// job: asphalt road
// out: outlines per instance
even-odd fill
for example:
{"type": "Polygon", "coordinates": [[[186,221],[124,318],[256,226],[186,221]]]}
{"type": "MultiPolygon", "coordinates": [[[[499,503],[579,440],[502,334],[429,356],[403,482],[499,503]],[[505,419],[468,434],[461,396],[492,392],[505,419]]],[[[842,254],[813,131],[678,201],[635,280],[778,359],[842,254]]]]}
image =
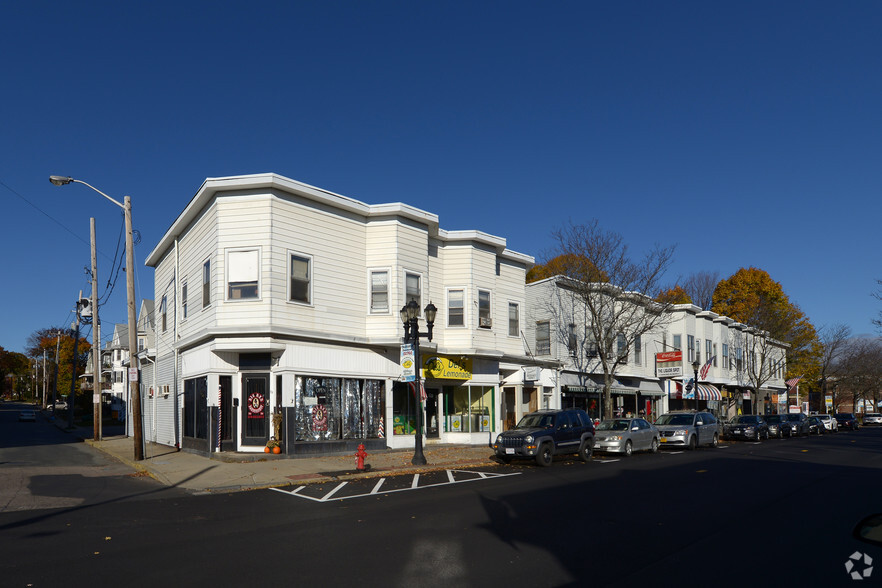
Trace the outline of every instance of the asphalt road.
{"type": "MultiPolygon", "coordinates": [[[[822,437],[730,444],[716,449],[636,455],[629,459],[597,458],[587,465],[570,458],[557,460],[550,469],[516,464],[460,472],[402,476],[212,496],[191,496],[157,490],[151,481],[129,478],[135,485],[126,492],[115,486],[100,499],[72,507],[0,512],[0,586],[97,586],[113,582],[128,586],[332,585],[387,586],[644,586],[648,585],[781,586],[854,585],[844,566],[852,553],[862,552],[882,563],[882,548],[854,540],[852,529],[862,517],[882,510],[882,430],[864,430],[822,437]]],[[[862,584],[882,584],[882,568],[862,584]]]]}

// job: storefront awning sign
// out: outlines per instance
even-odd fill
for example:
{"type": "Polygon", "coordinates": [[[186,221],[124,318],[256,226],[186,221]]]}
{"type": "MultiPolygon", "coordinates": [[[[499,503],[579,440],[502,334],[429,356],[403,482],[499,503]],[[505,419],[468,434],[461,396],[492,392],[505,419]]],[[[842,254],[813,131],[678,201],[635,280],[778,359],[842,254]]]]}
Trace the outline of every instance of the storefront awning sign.
{"type": "Polygon", "coordinates": [[[472,363],[471,359],[463,357],[454,358],[442,356],[429,356],[424,360],[423,365],[424,374],[427,379],[444,379],[467,380],[472,379],[472,363]]]}
{"type": "Polygon", "coordinates": [[[656,377],[675,377],[683,375],[682,358],[682,351],[671,351],[671,352],[656,353],[656,377]]]}

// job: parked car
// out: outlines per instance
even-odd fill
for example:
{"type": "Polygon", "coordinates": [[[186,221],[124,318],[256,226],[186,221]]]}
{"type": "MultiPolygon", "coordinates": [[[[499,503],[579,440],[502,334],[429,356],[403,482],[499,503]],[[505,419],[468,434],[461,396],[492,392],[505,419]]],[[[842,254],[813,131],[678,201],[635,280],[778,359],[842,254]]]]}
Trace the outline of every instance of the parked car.
{"type": "Polygon", "coordinates": [[[593,450],[595,429],[593,422],[583,409],[566,409],[564,410],[540,410],[524,416],[515,427],[498,435],[493,447],[498,458],[505,463],[510,463],[512,459],[534,459],[540,466],[551,466],[554,455],[567,454],[577,454],[584,463],[590,459],[593,450]]]}
{"type": "Polygon", "coordinates": [[[791,413],[784,415],[790,425],[792,434],[795,436],[810,435],[810,429],[807,415],[801,412],[797,413],[791,413]]]}
{"type": "Polygon", "coordinates": [[[859,425],[858,421],[856,417],[853,413],[836,413],[834,416],[837,422],[840,429],[856,430],[859,429],[859,425]]]}
{"type": "Polygon", "coordinates": [[[770,436],[778,438],[788,437],[792,436],[792,428],[787,420],[786,415],[782,414],[771,414],[763,416],[769,427],[770,436]]]}
{"type": "Polygon", "coordinates": [[[660,435],[660,447],[678,446],[693,449],[701,445],[717,446],[719,439],[719,424],[713,414],[706,412],[682,411],[677,411],[661,415],[655,423],[660,435]]]}
{"type": "Polygon", "coordinates": [[[659,432],[656,427],[644,419],[640,418],[617,418],[604,420],[598,425],[595,431],[595,451],[622,453],[626,456],[630,456],[633,451],[648,450],[654,453],[659,449],[659,432]]]}
{"type": "Polygon", "coordinates": [[[22,410],[19,414],[18,420],[21,422],[36,422],[36,414],[34,410],[22,410]]]}
{"type": "Polygon", "coordinates": [[[863,418],[862,422],[863,426],[882,426],[882,414],[878,413],[866,413],[863,418]]]}
{"type": "Polygon", "coordinates": [[[809,430],[809,434],[823,435],[826,431],[826,427],[823,421],[816,415],[808,417],[809,430]]]}
{"type": "Polygon", "coordinates": [[[741,415],[733,417],[728,423],[723,424],[723,437],[729,439],[750,439],[756,441],[763,439],[768,439],[770,435],[768,425],[763,417],[759,415],[741,415]]]}
{"type": "Polygon", "coordinates": [[[827,432],[838,432],[838,423],[836,419],[832,415],[828,414],[818,414],[814,416],[821,420],[825,427],[827,432]]]}

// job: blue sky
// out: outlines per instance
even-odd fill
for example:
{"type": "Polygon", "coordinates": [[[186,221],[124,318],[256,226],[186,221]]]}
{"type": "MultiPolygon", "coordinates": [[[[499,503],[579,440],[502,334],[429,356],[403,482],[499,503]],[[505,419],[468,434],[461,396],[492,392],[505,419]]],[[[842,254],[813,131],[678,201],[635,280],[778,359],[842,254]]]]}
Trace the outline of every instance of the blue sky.
{"type": "MultiPolygon", "coordinates": [[[[89,216],[97,218],[100,293],[104,294],[122,223],[122,211],[81,185],[53,187],[49,174],[76,176],[118,199],[131,194],[135,227],[142,239],[136,249],[138,297],[153,297],[153,273],[142,262],[206,177],[274,172],[370,203],[401,201],[438,214],[443,229],[478,229],[507,238],[510,249],[544,258],[556,226],[598,218],[604,228],[623,234],[637,255],[657,243],[679,245],[669,281],[700,270],[727,277],[743,266],[767,270],[818,327],[844,322],[857,334],[871,333],[882,304],[870,297],[882,275],[878,234],[882,169],[882,2],[859,0],[847,2],[265,2],[24,2],[3,4],[0,187],[5,220],[0,236],[5,274],[13,282],[2,289],[1,347],[22,352],[28,335],[39,328],[70,323],[77,292],[89,292],[89,216]]],[[[123,273],[102,312],[105,336],[111,323],[126,321],[123,273]]]]}

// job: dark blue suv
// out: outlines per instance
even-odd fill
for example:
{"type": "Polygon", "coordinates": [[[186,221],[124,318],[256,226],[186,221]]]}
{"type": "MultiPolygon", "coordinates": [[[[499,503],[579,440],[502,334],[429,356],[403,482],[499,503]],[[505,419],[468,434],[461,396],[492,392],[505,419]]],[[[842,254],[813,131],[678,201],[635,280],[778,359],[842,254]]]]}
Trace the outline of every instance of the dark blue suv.
{"type": "Polygon", "coordinates": [[[551,466],[554,455],[567,454],[577,454],[584,463],[590,460],[594,442],[594,423],[585,411],[580,409],[563,409],[561,410],[542,410],[526,414],[514,428],[498,435],[493,446],[498,458],[505,463],[510,463],[512,459],[533,459],[541,466],[551,466]]]}

